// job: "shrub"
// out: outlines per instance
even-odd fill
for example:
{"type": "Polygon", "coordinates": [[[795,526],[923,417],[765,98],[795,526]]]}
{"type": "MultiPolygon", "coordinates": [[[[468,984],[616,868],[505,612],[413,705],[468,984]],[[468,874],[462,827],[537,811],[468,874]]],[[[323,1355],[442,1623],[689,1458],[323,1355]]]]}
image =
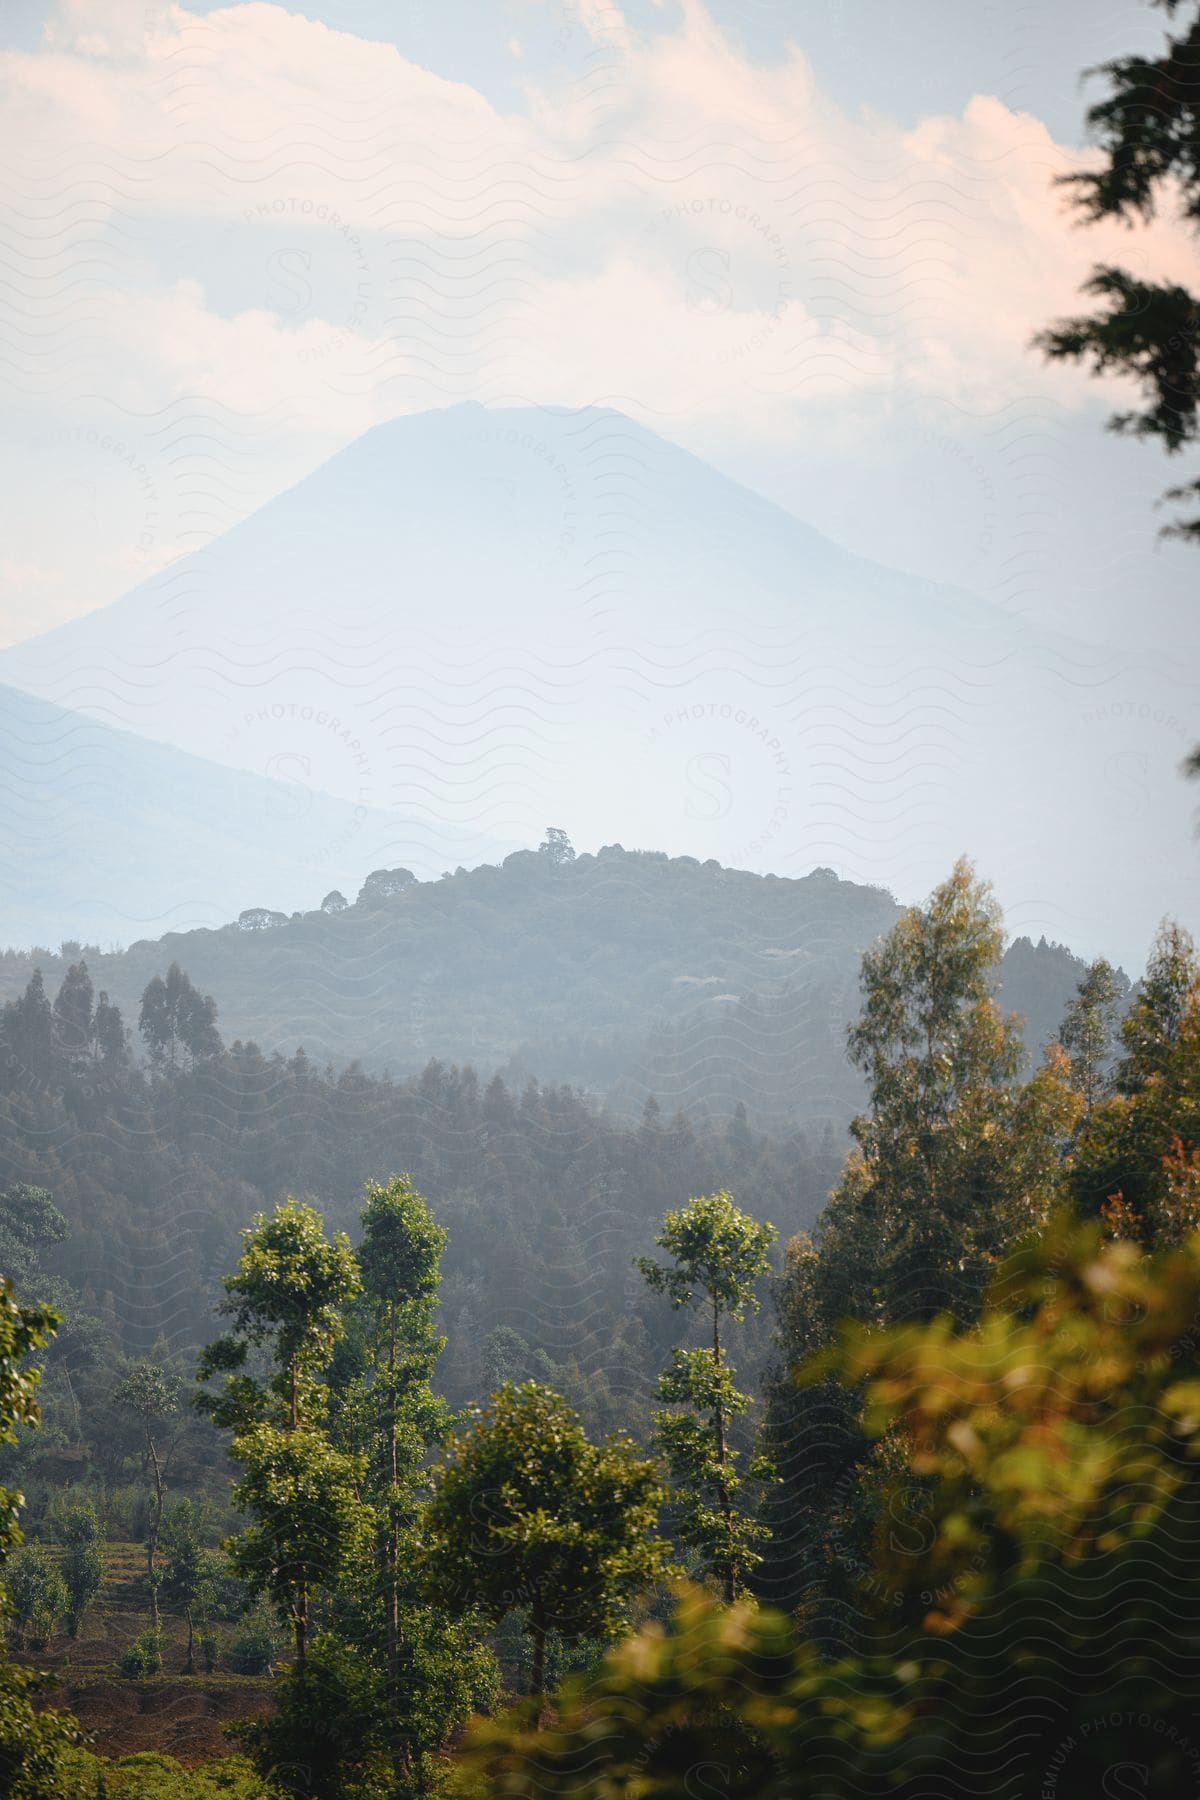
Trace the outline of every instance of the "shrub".
{"type": "Polygon", "coordinates": [[[61,1571],[68,1597],[67,1624],[69,1637],[76,1638],[83,1618],[102,1587],[106,1571],[103,1532],[94,1507],[88,1500],[62,1509],[57,1521],[58,1535],[66,1547],[61,1571]]]}
{"type": "Polygon", "coordinates": [[[161,1629],[148,1628],[128,1646],[120,1660],[120,1673],[127,1679],[145,1679],[161,1673],[163,1664],[163,1634],[161,1629]]]}
{"type": "MultiPolygon", "coordinates": [[[[309,1800],[382,1800],[397,1793],[388,1748],[387,1707],[378,1670],[348,1647],[325,1639],[316,1639],[302,1668],[295,1665],[280,1684],[278,1712],[270,1718],[242,1721],[230,1733],[244,1747],[261,1776],[280,1795],[309,1800]]],[[[406,1782],[401,1792],[413,1792],[406,1782]]]]}
{"type": "Polygon", "coordinates": [[[235,1673],[247,1675],[270,1675],[277,1646],[277,1634],[273,1620],[261,1609],[248,1617],[242,1630],[233,1640],[226,1657],[229,1668],[235,1673]]]}
{"type": "Polygon", "coordinates": [[[11,1615],[18,1643],[23,1647],[43,1650],[53,1637],[56,1625],[68,1608],[68,1594],[61,1575],[46,1551],[40,1545],[28,1545],[17,1551],[8,1564],[6,1581],[11,1615]]]}

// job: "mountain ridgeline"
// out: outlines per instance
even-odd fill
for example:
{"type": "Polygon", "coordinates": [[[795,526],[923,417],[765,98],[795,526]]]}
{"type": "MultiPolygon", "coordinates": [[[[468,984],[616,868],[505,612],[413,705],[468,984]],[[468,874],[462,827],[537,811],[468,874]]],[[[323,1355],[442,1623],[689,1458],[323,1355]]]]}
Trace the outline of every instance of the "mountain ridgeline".
{"type": "MultiPolygon", "coordinates": [[[[322,793],[309,781],[302,747],[259,756],[257,773],[212,762],[0,684],[0,917],[6,942],[24,944],[78,937],[122,944],[147,933],[218,925],[236,910],[244,891],[319,894],[349,866],[357,867],[367,859],[414,862],[428,874],[469,851],[453,831],[322,793]]],[[[313,724],[354,752],[355,736],[332,714],[315,715],[313,724]]],[[[470,851],[484,854],[475,835],[470,851]]]]}
{"type": "MultiPolygon", "coordinates": [[[[85,957],[92,982],[136,1026],[146,986],[177,963],[199,990],[215,998],[223,1038],[289,1056],[302,1046],[310,1062],[410,1077],[435,1058],[521,1083],[530,1076],[587,1089],[623,1117],[635,1116],[650,1097],[668,1111],[702,1109],[726,1118],[741,1104],[761,1128],[843,1131],[862,1096],[859,1078],[845,1058],[845,1029],[858,1013],[860,956],[899,917],[900,909],[886,890],[842,880],[826,868],[794,880],[613,845],[576,857],[562,833],[551,832],[541,849],[423,883],[405,869],[373,871],[352,903],[334,892],[318,910],[290,914],[248,907],[234,924],[137,942],[117,955],[67,942],[58,953],[9,951],[0,961],[0,1000],[18,996],[36,967],[54,990],[70,965],[85,957]]],[[[998,998],[1022,1017],[1031,1058],[1053,1037],[1085,966],[1064,947],[1018,938],[1003,958],[998,998]]]]}
{"type": "Polygon", "coordinates": [[[1168,892],[1195,888],[1189,797],[1173,775],[1194,734],[1195,693],[1185,662],[1068,640],[1031,615],[863,558],[656,432],[610,408],[483,407],[472,402],[383,421],[205,546],[159,569],[122,597],[0,652],[0,768],[21,795],[0,808],[0,939],[117,941],[216,924],[253,900],[291,909],[382,864],[410,866],[422,880],[527,845],[544,819],[566,817],[581,842],[653,844],[680,856],[698,843],[726,866],[789,870],[826,862],[911,893],[928,891],[965,845],[1004,891],[1024,897],[1031,929],[1061,939],[1074,919],[1125,964],[1143,953],[1168,892]],[[1050,767],[1074,801],[1067,819],[1027,805],[1050,767]],[[1116,818],[1125,854],[1109,853],[1116,818]]]}

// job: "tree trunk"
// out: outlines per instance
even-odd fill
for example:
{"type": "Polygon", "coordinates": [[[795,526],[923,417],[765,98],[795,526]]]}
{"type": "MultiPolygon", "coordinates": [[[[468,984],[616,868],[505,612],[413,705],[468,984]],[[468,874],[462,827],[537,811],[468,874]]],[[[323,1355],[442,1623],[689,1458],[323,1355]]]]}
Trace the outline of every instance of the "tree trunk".
{"type": "MultiPolygon", "coordinates": [[[[541,1699],[544,1695],[545,1669],[545,1647],[547,1631],[542,1605],[538,1601],[532,1608],[530,1618],[530,1632],[532,1643],[532,1663],[530,1687],[530,1698],[541,1699]]],[[[541,1719],[539,1710],[538,1725],[540,1729],[541,1719]]]]}
{"type": "Polygon", "coordinates": [[[400,1549],[400,1522],[398,1500],[398,1438],[396,1426],[396,1397],[395,1378],[396,1354],[395,1302],[389,1299],[388,1393],[388,1462],[389,1482],[387,1558],[387,1645],[392,1751],[397,1767],[407,1771],[411,1763],[411,1746],[401,1722],[403,1700],[400,1633],[400,1602],[398,1573],[400,1549]]]}
{"type": "Polygon", "coordinates": [[[302,1580],[297,1583],[296,1600],[293,1616],[294,1639],[297,1665],[301,1671],[305,1668],[306,1659],[308,1628],[308,1589],[306,1581],[302,1580]]]}
{"type": "Polygon", "coordinates": [[[147,1562],[150,1597],[151,1625],[154,1630],[159,1630],[160,1620],[156,1576],[157,1550],[161,1527],[164,1499],[164,1491],[161,1467],[152,1435],[147,1431],[147,1448],[153,1476],[154,1490],[147,1537],[147,1562]]]}
{"type": "MultiPolygon", "coordinates": [[[[733,1515],[727,1477],[727,1455],[723,1406],[718,1396],[716,1406],[715,1419],[717,1446],[719,1504],[725,1527],[726,1539],[726,1566],[724,1576],[724,1597],[726,1605],[732,1605],[736,1599],[736,1583],[733,1555],[733,1515]]],[[[715,1299],[713,1305],[713,1355],[714,1365],[719,1374],[721,1367],[721,1349],[719,1331],[719,1310],[715,1299]]]]}
{"type": "MultiPolygon", "coordinates": [[[[303,1671],[306,1659],[309,1611],[308,1583],[302,1578],[297,1582],[295,1605],[293,1615],[295,1649],[298,1668],[303,1671]]],[[[290,1426],[292,1430],[299,1430],[298,1383],[298,1359],[293,1355],[290,1364],[290,1426]]]]}
{"type": "Polygon", "coordinates": [[[188,1635],[187,1640],[187,1656],[185,1673],[190,1676],[194,1674],[194,1628],[192,1610],[189,1606],[186,1614],[188,1635]]]}

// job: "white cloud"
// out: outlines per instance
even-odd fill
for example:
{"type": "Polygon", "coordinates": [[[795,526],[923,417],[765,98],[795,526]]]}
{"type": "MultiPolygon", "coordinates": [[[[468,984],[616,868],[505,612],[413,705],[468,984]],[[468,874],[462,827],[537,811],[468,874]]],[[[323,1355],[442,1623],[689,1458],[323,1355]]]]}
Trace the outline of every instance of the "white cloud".
{"type": "MultiPolygon", "coordinates": [[[[248,505],[297,472],[279,440],[302,432],[316,459],[382,417],[451,399],[611,401],[684,439],[773,443],[813,421],[841,435],[872,431],[871,416],[935,397],[984,411],[1021,394],[1049,396],[1061,408],[1094,403],[1095,390],[1074,371],[1043,368],[1027,347],[1033,329],[1066,308],[1092,262],[1109,256],[1196,281],[1200,259],[1183,229],[1070,231],[1051,179],[1070,163],[1039,121],[980,96],[957,118],[929,118],[907,133],[884,119],[847,119],[821,95],[801,50],[762,68],[719,32],[699,0],[684,0],[678,28],[639,38],[617,8],[591,0],[579,18],[603,57],[603,79],[529,91],[525,116],[503,116],[470,86],[431,74],[398,52],[257,0],[199,16],[148,0],[61,0],[42,51],[0,55],[0,106],[13,184],[0,221],[17,282],[0,297],[1,368],[20,402],[69,423],[85,401],[149,422],[175,404],[242,421],[243,440],[272,462],[240,487],[248,505]]],[[[63,545],[62,612],[112,597],[80,582],[77,545],[63,545]]]]}

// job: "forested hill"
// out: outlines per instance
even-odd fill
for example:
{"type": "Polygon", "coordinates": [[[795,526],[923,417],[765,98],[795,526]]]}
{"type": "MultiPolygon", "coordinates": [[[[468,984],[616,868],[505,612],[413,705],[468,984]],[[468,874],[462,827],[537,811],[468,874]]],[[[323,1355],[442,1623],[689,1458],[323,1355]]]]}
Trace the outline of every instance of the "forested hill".
{"type": "MultiPolygon", "coordinates": [[[[405,870],[375,871],[353,902],[332,894],[318,911],[287,915],[250,908],[234,924],[139,942],[115,956],[70,943],[57,953],[13,952],[0,960],[0,1000],[17,996],[37,966],[52,993],[70,964],[85,955],[90,976],[135,1026],[146,985],[176,962],[217,1004],[221,1034],[289,1055],[302,1045],[312,1061],[408,1076],[432,1058],[585,1087],[631,1114],[652,1094],[667,1109],[705,1107],[726,1114],[742,1101],[752,1116],[776,1128],[830,1121],[840,1128],[860,1101],[859,1081],[845,1061],[845,1026],[857,1014],[860,955],[900,914],[891,894],[820,869],[799,879],[749,873],[694,859],[608,846],[595,855],[574,855],[562,834],[552,832],[541,849],[420,883],[405,870]]],[[[1026,1041],[1034,1052],[1053,1035],[1084,966],[1063,947],[1017,940],[1004,959],[1001,999],[1027,1019],[1026,1041]]]]}

